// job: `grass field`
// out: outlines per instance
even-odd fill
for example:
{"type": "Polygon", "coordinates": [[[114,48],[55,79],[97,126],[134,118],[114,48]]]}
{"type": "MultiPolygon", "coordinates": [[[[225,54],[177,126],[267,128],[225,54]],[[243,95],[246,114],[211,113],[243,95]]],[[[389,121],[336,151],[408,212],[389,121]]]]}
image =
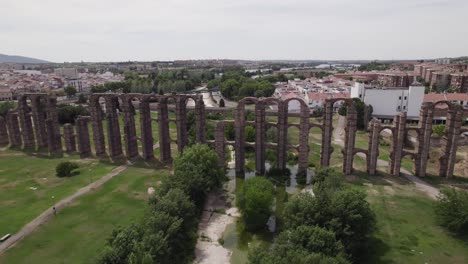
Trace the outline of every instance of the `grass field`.
{"type": "Polygon", "coordinates": [[[357,188],[364,189],[367,193],[370,204],[377,217],[377,229],[374,234],[372,243],[373,247],[369,249],[370,254],[368,263],[468,263],[468,243],[466,238],[458,238],[437,225],[434,218],[433,201],[424,194],[417,190],[413,184],[399,177],[392,177],[387,175],[371,177],[362,174],[355,178],[351,177],[351,184],[357,188]]]}
{"type": "Polygon", "coordinates": [[[0,152],[0,210],[1,214],[0,221],[0,236],[9,233],[14,233],[45,210],[52,207],[59,200],[73,193],[80,188],[100,178],[112,170],[116,165],[92,159],[81,159],[77,156],[70,156],[52,159],[44,157],[39,157],[21,152],[8,150],[0,152]],[[79,174],[75,176],[62,178],[56,177],[55,172],[56,165],[63,161],[72,161],[80,163],[79,174]]]}
{"type": "Polygon", "coordinates": [[[124,226],[141,218],[148,198],[147,187],[155,186],[161,177],[169,173],[167,169],[156,170],[146,167],[141,163],[129,167],[123,172],[102,186],[79,198],[63,209],[32,233],[0,257],[0,263],[94,263],[104,247],[106,240],[110,235],[113,229],[119,226],[124,226]]]}

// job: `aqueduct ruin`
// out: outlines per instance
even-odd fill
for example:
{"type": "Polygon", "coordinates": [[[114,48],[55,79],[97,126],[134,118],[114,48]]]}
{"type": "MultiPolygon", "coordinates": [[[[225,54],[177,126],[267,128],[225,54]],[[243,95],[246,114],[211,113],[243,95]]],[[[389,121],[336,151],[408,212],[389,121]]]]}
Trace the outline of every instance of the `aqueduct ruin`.
{"type": "Polygon", "coordinates": [[[283,101],[275,98],[255,98],[251,97],[242,99],[235,110],[234,120],[223,120],[217,121],[213,140],[206,140],[206,112],[213,110],[205,107],[201,95],[96,94],[90,95],[88,110],[91,116],[78,116],[74,125],[65,124],[61,133],[58,117],[56,98],[45,94],[25,94],[19,97],[17,108],[9,111],[5,119],[0,116],[0,144],[27,150],[42,149],[53,155],[60,155],[65,151],[69,153],[77,152],[82,157],[107,155],[111,158],[122,158],[133,159],[139,156],[146,160],[154,159],[152,122],[156,122],[158,126],[159,161],[171,162],[171,143],[176,143],[179,154],[189,143],[187,125],[188,101],[193,100],[195,105],[193,109],[195,117],[195,142],[211,144],[219,156],[220,166],[225,166],[226,145],[231,145],[235,152],[235,169],[237,173],[243,173],[245,165],[245,147],[254,148],[256,173],[265,174],[266,149],[276,149],[276,167],[280,169],[286,168],[287,150],[295,150],[298,154],[298,172],[304,172],[308,169],[309,141],[309,131],[315,127],[321,129],[320,166],[329,166],[331,155],[334,150],[332,143],[334,105],[340,101],[346,105],[346,121],[343,150],[343,174],[353,173],[353,160],[356,153],[365,154],[367,173],[372,175],[376,174],[379,151],[379,135],[384,130],[390,130],[393,137],[389,162],[389,174],[399,175],[403,156],[410,156],[414,161],[414,173],[418,176],[425,176],[430,148],[430,140],[434,115],[437,105],[446,104],[448,108],[445,132],[442,138],[442,154],[440,158],[439,175],[443,177],[452,177],[456,160],[457,144],[460,135],[467,130],[462,130],[462,121],[466,111],[461,106],[445,101],[434,103],[426,102],[421,106],[418,127],[408,127],[406,121],[406,113],[397,113],[391,127],[374,118],[368,125],[368,148],[364,149],[355,147],[357,124],[357,113],[351,99],[326,99],[321,123],[311,123],[311,113],[304,101],[294,98],[283,101]],[[418,143],[416,149],[412,152],[404,150],[404,143],[407,133],[412,130],[416,132],[418,143]],[[299,129],[299,145],[288,144],[288,131],[292,126],[299,129]],[[255,142],[246,142],[244,128],[247,124],[255,127],[255,142]],[[266,142],[266,130],[268,126],[277,128],[277,142],[266,142]],[[226,140],[224,131],[227,124],[235,125],[235,141],[226,140]],[[245,115],[245,104],[254,104],[254,121],[247,121],[245,115]],[[299,113],[289,113],[288,104],[295,99],[300,105],[299,113]],[[175,122],[177,138],[171,140],[169,122],[175,122]],[[299,123],[287,122],[290,115],[299,116],[299,123]],[[278,117],[276,122],[267,121],[266,116],[270,114],[278,117]],[[140,127],[136,128],[135,113],[138,109],[140,127]],[[169,119],[169,113],[173,109],[175,113],[175,119],[169,119]],[[157,118],[152,118],[151,111],[157,111],[157,118]],[[271,105],[275,105],[276,111],[266,109],[271,105]],[[100,101],[104,101],[105,111],[102,110],[100,101]],[[140,129],[139,137],[136,129],[140,129]],[[119,121],[120,114],[123,121],[119,121]]]}

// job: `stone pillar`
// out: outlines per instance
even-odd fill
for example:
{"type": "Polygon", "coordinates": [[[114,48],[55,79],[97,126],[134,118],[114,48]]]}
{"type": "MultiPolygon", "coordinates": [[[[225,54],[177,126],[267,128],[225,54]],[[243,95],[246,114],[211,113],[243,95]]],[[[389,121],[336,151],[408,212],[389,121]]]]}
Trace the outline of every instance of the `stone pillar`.
{"type": "Polygon", "coordinates": [[[118,157],[122,155],[122,147],[120,129],[117,111],[117,104],[118,100],[117,97],[111,97],[109,96],[105,98],[106,108],[107,133],[108,137],[107,140],[109,148],[109,156],[112,158],[118,157]]]}
{"type": "Polygon", "coordinates": [[[447,119],[446,123],[444,136],[442,138],[442,154],[440,158],[440,165],[439,176],[449,178],[453,176],[453,172],[456,161],[456,154],[458,139],[459,137],[462,119],[462,109],[458,105],[454,105],[450,107],[447,115],[447,119]]]}
{"type": "Polygon", "coordinates": [[[172,160],[171,153],[171,147],[169,125],[168,115],[168,111],[167,98],[161,98],[158,105],[158,122],[159,136],[160,158],[161,162],[169,162],[172,160]]]}
{"type": "Polygon", "coordinates": [[[278,131],[277,154],[277,168],[281,170],[286,169],[287,153],[287,147],[288,143],[287,139],[288,127],[288,104],[282,101],[278,101],[278,123],[277,127],[278,131]]]}
{"type": "Polygon", "coordinates": [[[124,132],[125,152],[128,159],[132,159],[138,156],[138,146],[134,115],[135,111],[134,107],[132,103],[132,97],[126,97],[124,94],[122,97],[122,105],[121,105],[123,117],[124,132]]]}
{"type": "Polygon", "coordinates": [[[58,118],[57,102],[56,97],[50,96],[47,97],[46,107],[47,119],[51,120],[51,126],[49,130],[47,130],[47,133],[51,133],[52,134],[51,139],[52,139],[49,143],[49,150],[54,153],[58,154],[62,153],[62,139],[60,130],[60,126],[58,118]]]}
{"type": "Polygon", "coordinates": [[[355,144],[355,138],[357,127],[357,113],[353,103],[349,101],[347,108],[346,120],[345,135],[345,139],[343,153],[343,173],[346,175],[352,174],[353,170],[354,148],[355,144]]]}
{"type": "MultiPolygon", "coordinates": [[[[140,123],[141,133],[142,155],[144,160],[148,160],[154,158],[153,146],[154,142],[152,131],[152,124],[151,113],[149,105],[149,102],[147,98],[142,98],[140,105],[140,123]]],[[[161,155],[163,155],[163,150],[161,138],[161,135],[159,135],[160,139],[160,143],[161,155]]],[[[158,113],[158,119],[163,114],[160,110],[158,113]]],[[[161,133],[161,131],[158,132],[161,133]]]]}
{"type": "Polygon", "coordinates": [[[430,138],[432,133],[433,111],[433,104],[430,102],[424,102],[420,110],[420,113],[418,127],[418,148],[414,166],[415,170],[415,175],[422,177],[426,176],[427,162],[428,158],[430,149],[430,138]]]}
{"type": "Polygon", "coordinates": [[[395,176],[399,176],[400,174],[402,156],[404,144],[404,142],[406,134],[406,117],[407,113],[405,112],[400,112],[399,114],[395,116],[396,121],[395,124],[396,141],[394,145],[393,162],[393,169],[391,174],[395,176]]]}
{"type": "Polygon", "coordinates": [[[371,127],[369,135],[369,141],[368,156],[367,160],[368,164],[368,173],[371,175],[375,175],[377,170],[377,164],[379,152],[379,141],[381,125],[381,121],[376,119],[371,121],[371,127]]]}
{"type": "Polygon", "coordinates": [[[326,167],[330,165],[330,160],[332,151],[333,151],[331,143],[332,137],[333,125],[332,127],[333,109],[333,102],[327,99],[325,102],[322,129],[322,143],[321,148],[320,167],[326,167]]]}
{"type": "Polygon", "coordinates": [[[265,153],[265,144],[266,140],[265,127],[265,106],[262,101],[258,101],[255,106],[255,156],[256,170],[256,174],[261,175],[265,175],[265,162],[266,158],[265,153]]]}
{"type": "Polygon", "coordinates": [[[91,119],[93,135],[95,150],[95,154],[99,156],[100,155],[106,155],[105,139],[104,135],[102,122],[103,118],[103,113],[99,101],[99,95],[92,95],[90,99],[89,98],[90,103],[89,108],[91,119]]]}
{"type": "Polygon", "coordinates": [[[225,149],[226,145],[225,144],[224,125],[224,121],[221,121],[217,123],[215,133],[215,148],[218,158],[218,163],[221,168],[224,168],[225,164],[225,149]]]}
{"type": "Polygon", "coordinates": [[[177,145],[178,151],[181,155],[183,151],[183,150],[188,143],[187,123],[186,104],[186,97],[184,96],[178,96],[176,99],[176,118],[177,140],[177,145]]]}
{"type": "Polygon", "coordinates": [[[364,127],[367,131],[369,125],[370,115],[370,107],[368,105],[364,105],[364,119],[363,117],[364,123],[364,127]]]}
{"type": "Polygon", "coordinates": [[[0,146],[4,146],[9,144],[9,140],[7,130],[5,119],[1,116],[0,117],[0,146]]]}
{"type": "Polygon", "coordinates": [[[235,115],[236,116],[235,121],[235,168],[236,174],[243,173],[245,165],[245,124],[244,103],[242,102],[238,104],[235,115]]]}
{"type": "Polygon", "coordinates": [[[48,144],[49,138],[54,136],[49,135],[49,133],[46,133],[46,117],[44,111],[46,106],[44,100],[41,106],[41,100],[43,100],[45,96],[39,95],[31,95],[31,113],[33,121],[35,134],[38,148],[47,148],[48,144]]]}
{"type": "Polygon", "coordinates": [[[204,102],[203,100],[203,96],[199,96],[199,97],[195,103],[195,112],[196,132],[196,142],[199,143],[205,143],[206,141],[205,129],[206,125],[205,108],[204,102]]]}
{"type": "Polygon", "coordinates": [[[63,128],[64,141],[65,145],[65,149],[67,153],[71,153],[76,151],[76,143],[74,131],[73,126],[70,124],[65,124],[63,128]]]}
{"type": "Polygon", "coordinates": [[[18,101],[18,114],[20,122],[22,140],[23,142],[23,147],[26,149],[35,149],[35,142],[33,128],[31,119],[31,115],[29,109],[27,105],[27,97],[22,95],[18,101]]]}
{"type": "Polygon", "coordinates": [[[10,141],[10,146],[13,147],[21,147],[22,143],[22,139],[20,131],[18,117],[18,113],[14,112],[9,112],[7,115],[7,125],[8,133],[10,141]]]}
{"type": "Polygon", "coordinates": [[[306,105],[301,103],[300,123],[299,140],[299,146],[298,169],[298,173],[306,173],[308,166],[309,144],[309,120],[310,114],[309,109],[306,105]]]}
{"type": "MultiPolygon", "coordinates": [[[[61,151],[57,153],[55,149],[53,148],[54,144],[54,134],[52,133],[47,133],[47,142],[48,150],[49,154],[53,155],[56,154],[60,154],[61,152],[61,151]]],[[[47,131],[52,131],[53,129],[53,124],[52,120],[48,119],[46,119],[45,122],[45,126],[47,131]]]]}
{"type": "Polygon", "coordinates": [[[88,127],[88,123],[89,119],[85,117],[78,117],[75,122],[76,126],[76,130],[78,150],[80,157],[87,157],[91,155],[91,149],[89,132],[88,127]]]}

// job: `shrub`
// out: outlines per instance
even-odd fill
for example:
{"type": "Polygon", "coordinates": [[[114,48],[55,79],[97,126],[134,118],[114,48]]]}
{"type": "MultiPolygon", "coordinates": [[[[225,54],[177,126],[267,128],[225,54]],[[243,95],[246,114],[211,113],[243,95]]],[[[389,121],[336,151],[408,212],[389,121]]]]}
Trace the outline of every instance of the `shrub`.
{"type": "Polygon", "coordinates": [[[58,111],[58,115],[59,123],[62,124],[70,123],[73,124],[78,116],[85,116],[89,115],[89,112],[84,107],[80,105],[78,106],[74,106],[70,105],[60,104],[57,109],[58,111]]]}
{"type": "Polygon", "coordinates": [[[272,212],[272,207],[274,199],[274,188],[272,183],[264,177],[254,177],[246,180],[237,195],[237,205],[242,215],[242,219],[245,223],[246,229],[253,231],[263,228],[265,225],[272,212]]]}
{"type": "Polygon", "coordinates": [[[445,125],[440,124],[438,125],[434,125],[432,129],[433,130],[433,134],[434,132],[438,137],[442,137],[444,134],[445,129],[445,125]]]}
{"type": "Polygon", "coordinates": [[[458,191],[452,188],[446,188],[441,190],[441,192],[435,204],[435,211],[437,220],[439,224],[445,227],[449,230],[458,234],[468,234],[468,193],[465,191],[458,191]]]}
{"type": "Polygon", "coordinates": [[[225,103],[224,99],[221,98],[219,102],[219,107],[225,107],[225,103]]]}
{"type": "Polygon", "coordinates": [[[9,102],[10,101],[6,102],[0,102],[0,116],[6,117],[7,114],[9,110],[15,108],[15,103],[13,102],[9,102]]]}
{"type": "Polygon", "coordinates": [[[72,176],[73,170],[79,168],[78,164],[71,162],[60,162],[56,167],[56,176],[61,177],[67,177],[72,176]]]}

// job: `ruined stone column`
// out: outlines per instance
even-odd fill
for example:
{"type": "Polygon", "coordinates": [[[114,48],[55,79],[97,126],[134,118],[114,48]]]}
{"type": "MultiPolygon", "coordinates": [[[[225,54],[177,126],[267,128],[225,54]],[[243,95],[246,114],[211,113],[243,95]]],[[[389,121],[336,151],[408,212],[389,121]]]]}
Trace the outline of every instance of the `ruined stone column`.
{"type": "Polygon", "coordinates": [[[161,162],[169,162],[172,160],[171,153],[171,143],[169,127],[168,115],[168,111],[167,98],[161,98],[158,105],[158,122],[159,136],[160,158],[161,162]]]}
{"type": "Polygon", "coordinates": [[[43,95],[31,95],[31,113],[33,121],[35,134],[38,148],[47,148],[50,135],[46,132],[46,117],[44,112],[45,108],[45,103],[41,104],[41,100],[45,99],[43,95]]]}
{"type": "Polygon", "coordinates": [[[5,119],[1,116],[0,117],[0,146],[4,146],[9,144],[9,140],[7,130],[5,119]]]}
{"type": "Polygon", "coordinates": [[[452,142],[450,151],[446,153],[447,157],[447,170],[445,176],[445,177],[449,178],[453,178],[454,170],[456,162],[456,155],[458,147],[458,143],[460,136],[462,123],[463,109],[460,105],[456,105],[455,109],[456,113],[454,116],[454,127],[453,131],[452,142]]]}
{"type": "Polygon", "coordinates": [[[368,173],[371,175],[375,175],[377,170],[377,164],[379,152],[379,140],[381,125],[381,121],[376,119],[371,121],[371,129],[369,135],[369,144],[368,153],[369,157],[367,158],[368,162],[368,173]]]}
{"type": "Polygon", "coordinates": [[[22,140],[19,125],[18,117],[18,113],[14,112],[9,112],[7,115],[7,125],[8,133],[10,141],[10,146],[13,147],[21,147],[22,143],[22,140]]]}
{"type": "Polygon", "coordinates": [[[35,142],[33,128],[31,119],[31,115],[27,103],[27,97],[22,95],[18,101],[18,114],[20,122],[22,140],[23,142],[23,147],[26,149],[35,149],[35,142]]]}
{"type": "MultiPolygon", "coordinates": [[[[152,124],[151,113],[149,105],[149,102],[147,98],[142,98],[140,105],[140,121],[141,135],[142,153],[143,159],[148,160],[154,158],[153,146],[154,142],[152,131],[152,124]]],[[[161,126],[160,129],[159,134],[160,140],[161,157],[163,154],[163,143],[161,140],[161,126]]],[[[158,119],[164,114],[161,110],[158,113],[158,119]]],[[[161,103],[158,104],[161,105],[161,103]]]]}
{"type": "Polygon", "coordinates": [[[199,143],[205,143],[206,141],[205,129],[206,125],[205,108],[204,102],[203,100],[203,96],[199,96],[199,97],[195,103],[195,112],[196,132],[196,142],[199,143]]]}
{"type": "Polygon", "coordinates": [[[302,173],[307,172],[308,165],[309,145],[309,128],[310,130],[309,123],[309,119],[310,115],[309,108],[305,104],[301,104],[300,122],[299,135],[299,146],[298,169],[298,173],[302,173]]]}
{"type": "Polygon", "coordinates": [[[108,137],[109,155],[112,158],[118,157],[122,155],[122,149],[120,129],[117,111],[117,97],[111,97],[109,96],[105,98],[106,108],[107,133],[108,137]]]}
{"type": "Polygon", "coordinates": [[[177,140],[177,146],[179,154],[182,154],[183,150],[188,143],[187,124],[186,102],[186,97],[184,96],[178,96],[176,99],[176,118],[177,140]]]}
{"type": "Polygon", "coordinates": [[[132,101],[131,97],[126,97],[124,94],[122,97],[122,105],[121,105],[123,117],[124,133],[125,151],[127,159],[132,159],[138,156],[138,146],[134,115],[135,111],[132,101]]]}
{"type": "Polygon", "coordinates": [[[256,174],[263,175],[265,174],[265,159],[266,161],[265,152],[265,143],[266,139],[265,128],[265,106],[262,101],[258,101],[255,106],[255,156],[256,170],[256,174]]]}
{"type": "Polygon", "coordinates": [[[89,132],[88,128],[88,124],[89,118],[85,117],[78,117],[75,122],[76,127],[75,128],[76,130],[78,150],[80,157],[87,157],[91,155],[91,149],[89,132]]]}
{"type": "Polygon", "coordinates": [[[421,108],[420,113],[418,127],[418,149],[415,161],[415,175],[422,177],[426,176],[427,162],[428,158],[430,149],[430,138],[432,133],[433,111],[433,104],[430,102],[424,102],[421,108]]]}
{"type": "MultiPolygon", "coordinates": [[[[47,141],[48,151],[50,155],[59,154],[62,152],[56,153],[56,150],[52,148],[54,144],[54,134],[52,133],[47,133],[47,141]]],[[[53,129],[53,124],[52,120],[48,119],[46,119],[45,122],[45,126],[47,131],[52,131],[53,129]]]]}
{"type": "Polygon", "coordinates": [[[329,100],[325,100],[324,112],[322,130],[323,131],[322,136],[322,141],[320,162],[320,166],[322,167],[326,167],[330,165],[330,160],[332,151],[333,151],[331,143],[332,137],[333,125],[332,127],[333,109],[333,102],[329,100]]]}
{"type": "Polygon", "coordinates": [[[103,118],[103,115],[99,100],[100,95],[95,94],[89,99],[90,103],[89,108],[91,120],[93,135],[95,150],[96,155],[105,155],[106,153],[105,140],[102,122],[103,118]]]}
{"type": "Polygon", "coordinates": [[[282,101],[278,101],[278,123],[277,127],[278,131],[277,154],[277,165],[278,169],[282,170],[286,169],[287,153],[287,147],[288,143],[287,139],[288,129],[288,104],[282,101]]]}
{"type": "Polygon", "coordinates": [[[76,151],[76,142],[75,138],[74,129],[72,125],[70,124],[65,124],[63,128],[64,140],[65,145],[65,149],[67,153],[71,153],[76,151]]]}
{"type": "Polygon", "coordinates": [[[46,105],[46,109],[47,119],[51,120],[51,127],[46,132],[52,134],[51,138],[52,140],[48,143],[49,145],[49,149],[52,153],[61,154],[62,152],[62,139],[60,130],[60,126],[58,116],[57,104],[57,100],[55,96],[48,96],[47,98],[46,105]]]}
{"type": "Polygon", "coordinates": [[[355,108],[352,102],[350,102],[347,107],[346,121],[345,134],[345,139],[343,153],[343,172],[346,176],[352,174],[353,170],[354,149],[355,143],[355,138],[357,127],[357,113],[355,108]]]}
{"type": "Polygon", "coordinates": [[[244,136],[245,130],[245,122],[244,105],[241,101],[237,107],[235,117],[236,115],[235,122],[235,168],[236,174],[243,173],[245,164],[245,134],[244,136]]]}
{"type": "Polygon", "coordinates": [[[395,132],[397,135],[397,139],[394,145],[394,151],[393,156],[394,154],[393,172],[392,175],[396,176],[400,176],[401,163],[404,144],[405,137],[406,133],[406,117],[407,113],[405,112],[401,112],[395,117],[397,120],[395,128],[395,132]]]}
{"type": "Polygon", "coordinates": [[[224,126],[224,121],[221,121],[217,123],[215,133],[215,148],[218,158],[218,163],[221,168],[224,168],[225,164],[225,150],[226,144],[225,146],[224,126]]]}

